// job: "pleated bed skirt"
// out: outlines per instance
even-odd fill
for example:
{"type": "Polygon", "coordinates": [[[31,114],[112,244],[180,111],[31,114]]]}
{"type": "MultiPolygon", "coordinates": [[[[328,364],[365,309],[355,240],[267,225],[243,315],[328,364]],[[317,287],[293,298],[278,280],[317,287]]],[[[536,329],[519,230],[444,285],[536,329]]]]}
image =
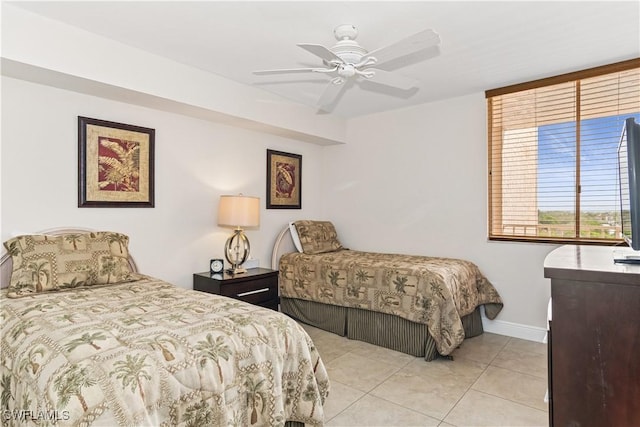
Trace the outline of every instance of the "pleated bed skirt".
{"type": "MultiPolygon", "coordinates": [[[[304,300],[280,297],[280,308],[282,312],[303,323],[349,338],[366,342],[418,357],[424,357],[428,362],[439,356],[434,341],[429,333],[427,325],[417,323],[392,315],[362,309],[336,306],[304,300]]],[[[479,306],[475,311],[462,318],[466,338],[483,334],[483,329],[479,306]]]]}

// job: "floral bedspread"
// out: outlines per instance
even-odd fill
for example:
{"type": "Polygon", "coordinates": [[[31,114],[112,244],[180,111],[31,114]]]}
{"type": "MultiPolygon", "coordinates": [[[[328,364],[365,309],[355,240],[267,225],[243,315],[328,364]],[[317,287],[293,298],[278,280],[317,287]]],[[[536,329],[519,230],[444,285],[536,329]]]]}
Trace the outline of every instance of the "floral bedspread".
{"type": "Polygon", "coordinates": [[[341,250],[314,255],[299,253],[290,253],[282,256],[279,263],[281,296],[335,305],[365,309],[399,316],[410,321],[427,325],[440,354],[446,355],[453,351],[464,339],[464,331],[461,318],[473,312],[477,306],[484,304],[487,317],[493,319],[503,307],[502,301],[496,289],[482,274],[476,265],[468,261],[456,259],[406,255],[375,253],[349,250],[341,250]]]}
{"type": "Polygon", "coordinates": [[[325,368],[310,338],[299,325],[281,313],[224,297],[183,289],[149,277],[144,277],[139,281],[97,288],[87,288],[9,299],[4,289],[0,295],[1,337],[0,376],[2,425],[111,426],[137,425],[152,426],[282,426],[287,421],[298,421],[313,425],[323,425],[323,403],[329,391],[329,381],[325,368]]]}

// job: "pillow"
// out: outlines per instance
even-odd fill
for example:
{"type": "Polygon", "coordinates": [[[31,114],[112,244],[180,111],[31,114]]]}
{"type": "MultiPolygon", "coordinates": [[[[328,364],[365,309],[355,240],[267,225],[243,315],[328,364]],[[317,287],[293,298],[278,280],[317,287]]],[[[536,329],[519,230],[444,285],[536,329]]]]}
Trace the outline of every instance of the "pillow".
{"type": "Polygon", "coordinates": [[[298,252],[303,253],[303,248],[296,228],[294,222],[290,222],[289,224],[289,228],[292,240],[298,252]]]}
{"type": "Polygon", "coordinates": [[[118,233],[104,232],[72,233],[52,236],[46,235],[26,235],[18,236],[5,242],[4,246],[12,257],[13,269],[7,296],[13,298],[39,293],[87,286],[111,284],[127,282],[135,279],[128,262],[128,236],[118,233]]]}
{"type": "Polygon", "coordinates": [[[301,220],[294,222],[304,253],[309,254],[317,254],[336,251],[343,248],[337,237],[337,233],[333,224],[329,221],[321,221],[301,220]]]}

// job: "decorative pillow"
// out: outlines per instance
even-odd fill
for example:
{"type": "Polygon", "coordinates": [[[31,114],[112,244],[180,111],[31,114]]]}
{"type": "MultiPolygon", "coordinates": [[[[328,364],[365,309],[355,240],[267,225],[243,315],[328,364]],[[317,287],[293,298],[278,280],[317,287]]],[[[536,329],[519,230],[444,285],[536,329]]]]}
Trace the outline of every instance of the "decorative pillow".
{"type": "Polygon", "coordinates": [[[300,220],[294,222],[304,253],[309,254],[316,254],[336,251],[344,248],[337,238],[337,233],[333,224],[329,221],[300,220]]]}
{"type": "Polygon", "coordinates": [[[4,245],[12,257],[13,269],[7,297],[15,298],[31,294],[87,286],[120,283],[135,280],[136,276],[132,272],[128,262],[128,236],[113,232],[91,232],[87,233],[71,233],[53,236],[45,235],[22,235],[6,241],[4,245]]]}
{"type": "Polygon", "coordinates": [[[298,252],[303,253],[303,248],[296,228],[294,222],[290,222],[289,224],[289,228],[292,240],[298,252]]]}

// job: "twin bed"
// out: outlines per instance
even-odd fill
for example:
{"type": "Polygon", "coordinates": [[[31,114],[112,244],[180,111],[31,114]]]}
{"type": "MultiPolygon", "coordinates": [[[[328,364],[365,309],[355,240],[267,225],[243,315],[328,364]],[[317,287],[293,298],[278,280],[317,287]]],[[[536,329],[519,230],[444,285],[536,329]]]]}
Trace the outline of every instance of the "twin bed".
{"type": "Polygon", "coordinates": [[[430,360],[439,356],[447,356],[460,345],[465,338],[476,336],[483,332],[480,307],[484,306],[486,317],[494,319],[504,305],[496,290],[473,263],[458,259],[363,252],[345,249],[338,239],[336,229],[330,221],[304,221],[292,223],[282,231],[276,240],[271,267],[280,271],[280,297],[281,311],[305,323],[349,338],[368,342],[430,360]],[[285,235],[290,235],[293,245],[281,250],[285,235]]]}
{"type": "Polygon", "coordinates": [[[295,321],[278,312],[224,297],[187,290],[139,273],[127,250],[128,237],[121,234],[80,230],[58,230],[44,235],[23,236],[7,242],[8,252],[1,261],[2,285],[7,288],[0,292],[1,347],[0,366],[0,401],[4,425],[181,426],[229,425],[242,426],[323,425],[323,402],[329,392],[329,380],[321,359],[309,336],[295,321]]]}

